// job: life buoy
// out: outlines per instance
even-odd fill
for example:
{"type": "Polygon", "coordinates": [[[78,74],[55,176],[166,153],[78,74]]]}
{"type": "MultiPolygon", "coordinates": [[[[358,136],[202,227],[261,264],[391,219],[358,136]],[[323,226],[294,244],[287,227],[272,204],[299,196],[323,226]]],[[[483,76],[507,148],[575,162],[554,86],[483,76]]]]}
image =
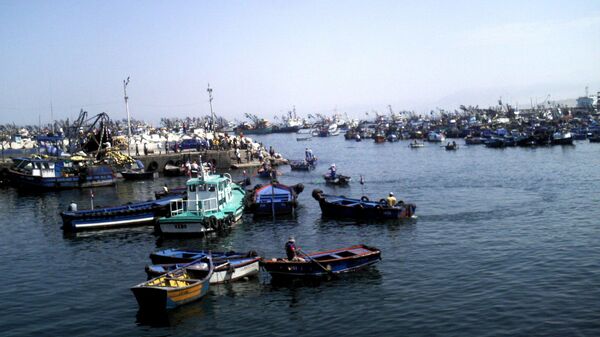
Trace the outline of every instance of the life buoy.
{"type": "Polygon", "coordinates": [[[387,205],[387,203],[386,199],[383,199],[383,198],[379,200],[379,203],[382,205],[387,205]]]}
{"type": "Polygon", "coordinates": [[[366,196],[362,196],[360,200],[364,202],[368,202],[369,200],[370,199],[366,196]]]}

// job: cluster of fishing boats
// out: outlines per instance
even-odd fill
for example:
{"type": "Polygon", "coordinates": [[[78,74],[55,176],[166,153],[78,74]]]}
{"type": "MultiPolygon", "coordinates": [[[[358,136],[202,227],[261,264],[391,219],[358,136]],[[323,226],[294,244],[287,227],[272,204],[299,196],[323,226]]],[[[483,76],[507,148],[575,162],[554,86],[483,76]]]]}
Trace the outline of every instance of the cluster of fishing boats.
{"type": "Polygon", "coordinates": [[[247,253],[229,252],[216,252],[201,250],[189,250],[169,249],[152,253],[150,257],[153,263],[144,267],[149,279],[136,285],[131,288],[141,310],[165,310],[174,308],[184,304],[198,300],[207,295],[210,285],[247,279],[258,275],[261,268],[271,275],[273,280],[310,279],[321,279],[359,270],[376,263],[381,260],[381,251],[376,248],[360,244],[348,247],[306,254],[301,258],[294,259],[284,258],[262,258],[252,251],[247,253]]]}
{"type": "MultiPolygon", "coordinates": [[[[245,211],[256,216],[277,216],[293,214],[298,206],[298,195],[304,191],[304,185],[298,184],[289,186],[274,180],[266,184],[259,184],[248,190],[244,188],[247,182],[234,182],[228,173],[220,174],[211,173],[207,166],[203,165],[197,177],[189,178],[184,187],[169,189],[165,186],[163,190],[155,192],[156,200],[145,201],[117,206],[79,210],[76,204],[71,204],[68,210],[60,213],[63,223],[63,231],[74,231],[154,224],[157,232],[163,235],[194,235],[212,232],[225,232],[241,219],[245,211]]],[[[344,218],[366,219],[364,218],[388,219],[411,218],[415,213],[416,205],[401,202],[391,205],[383,198],[378,202],[371,201],[365,196],[359,199],[347,198],[343,196],[325,195],[321,190],[313,190],[313,197],[319,202],[323,215],[344,218]]],[[[331,166],[329,173],[324,175],[325,182],[340,185],[348,184],[351,178],[340,174],[335,174],[335,165],[331,166]]]]}

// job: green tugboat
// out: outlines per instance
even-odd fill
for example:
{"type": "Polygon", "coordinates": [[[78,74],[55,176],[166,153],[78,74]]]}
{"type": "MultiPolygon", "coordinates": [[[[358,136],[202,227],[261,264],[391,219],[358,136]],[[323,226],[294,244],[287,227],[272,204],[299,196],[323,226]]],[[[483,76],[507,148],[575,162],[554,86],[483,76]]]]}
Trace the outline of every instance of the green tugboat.
{"type": "Polygon", "coordinates": [[[179,199],[171,202],[171,217],[159,218],[159,227],[162,234],[173,234],[186,235],[199,234],[226,229],[241,218],[244,208],[245,190],[233,182],[230,174],[209,174],[206,169],[201,169],[198,177],[189,179],[186,184],[187,200],[179,199]]]}

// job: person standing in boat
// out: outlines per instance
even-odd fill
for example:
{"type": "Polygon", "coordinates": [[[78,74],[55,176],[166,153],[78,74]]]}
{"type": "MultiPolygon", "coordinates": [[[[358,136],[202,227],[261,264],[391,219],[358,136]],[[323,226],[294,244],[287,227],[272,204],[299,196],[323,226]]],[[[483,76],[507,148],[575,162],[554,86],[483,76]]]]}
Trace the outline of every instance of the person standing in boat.
{"type": "Polygon", "coordinates": [[[329,174],[332,179],[336,177],[336,165],[334,164],[332,164],[329,169],[329,174]]]}
{"type": "Polygon", "coordinates": [[[393,192],[390,192],[387,198],[386,197],[387,206],[390,207],[394,207],[396,205],[397,201],[397,199],[395,197],[393,192]]]}
{"type": "Polygon", "coordinates": [[[303,259],[297,255],[299,255],[300,248],[296,246],[294,237],[292,236],[291,235],[285,245],[285,249],[287,257],[289,261],[302,261],[303,259]]]}
{"type": "Polygon", "coordinates": [[[68,207],[68,211],[75,212],[77,212],[78,209],[76,208],[78,207],[77,204],[73,201],[71,201],[70,205],[68,207]]]}
{"type": "Polygon", "coordinates": [[[313,154],[311,149],[307,147],[305,150],[305,160],[310,163],[313,159],[313,154]]]}

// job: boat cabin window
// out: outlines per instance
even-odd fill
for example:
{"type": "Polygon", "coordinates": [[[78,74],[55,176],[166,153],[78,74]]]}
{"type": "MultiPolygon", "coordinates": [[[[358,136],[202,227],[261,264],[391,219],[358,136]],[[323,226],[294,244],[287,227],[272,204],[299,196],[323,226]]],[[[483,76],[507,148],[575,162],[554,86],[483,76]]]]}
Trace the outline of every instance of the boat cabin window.
{"type": "Polygon", "coordinates": [[[212,184],[208,185],[208,191],[211,192],[215,192],[216,190],[216,185],[212,184]]]}
{"type": "Polygon", "coordinates": [[[191,192],[195,192],[196,190],[196,185],[191,185],[188,187],[188,191],[191,192]]]}

